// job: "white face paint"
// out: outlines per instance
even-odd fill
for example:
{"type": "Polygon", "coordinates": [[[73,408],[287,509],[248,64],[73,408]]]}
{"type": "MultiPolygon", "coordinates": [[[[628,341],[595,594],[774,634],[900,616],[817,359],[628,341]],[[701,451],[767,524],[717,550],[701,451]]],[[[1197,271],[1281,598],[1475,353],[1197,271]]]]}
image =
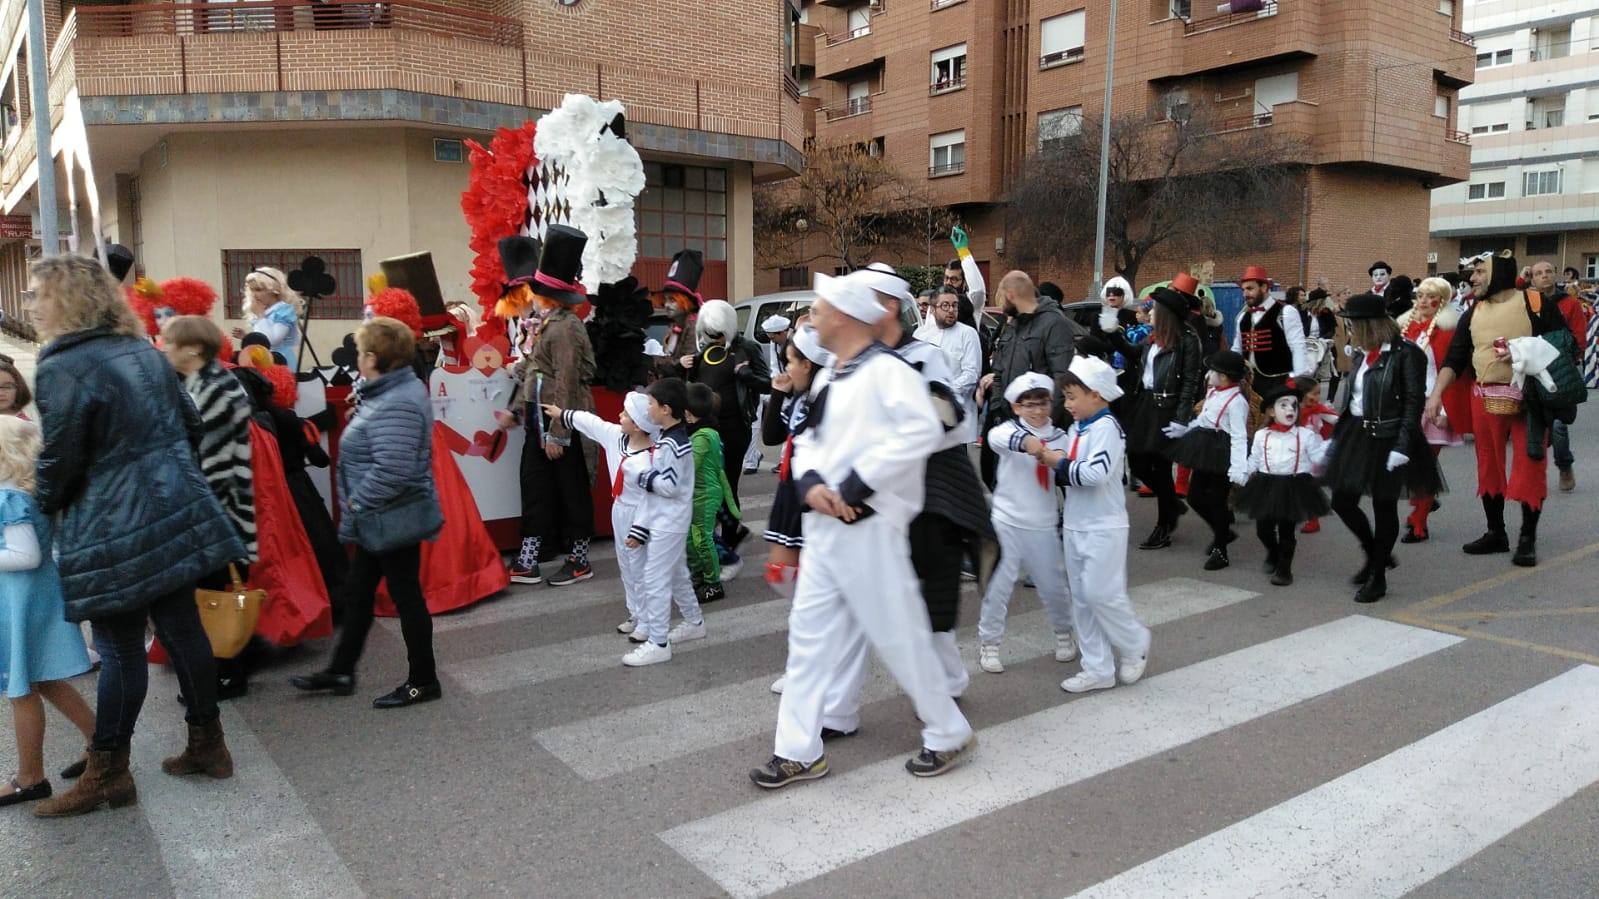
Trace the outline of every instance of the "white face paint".
{"type": "Polygon", "coordinates": [[[1272,419],[1281,426],[1291,427],[1297,422],[1299,411],[1299,400],[1293,396],[1285,396],[1277,399],[1274,403],[1272,409],[1272,419]]]}
{"type": "Polygon", "coordinates": [[[1387,285],[1390,279],[1390,274],[1389,270],[1382,268],[1373,269],[1372,276],[1372,281],[1375,288],[1380,289],[1387,285]]]}
{"type": "Polygon", "coordinates": [[[1212,370],[1207,372],[1206,380],[1208,387],[1220,387],[1225,376],[1219,372],[1212,370]]]}

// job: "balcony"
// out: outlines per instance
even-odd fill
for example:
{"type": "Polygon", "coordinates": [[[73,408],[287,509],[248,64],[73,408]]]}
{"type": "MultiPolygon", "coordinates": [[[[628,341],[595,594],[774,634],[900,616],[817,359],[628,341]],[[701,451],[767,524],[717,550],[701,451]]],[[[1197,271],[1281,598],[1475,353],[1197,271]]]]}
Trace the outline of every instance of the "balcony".
{"type": "Polygon", "coordinates": [[[930,0],[930,11],[936,11],[954,6],[966,0],[930,0]]]}
{"type": "Polygon", "coordinates": [[[1450,28],[1450,39],[1470,47],[1475,47],[1475,39],[1473,35],[1453,28],[1450,28]]]}
{"type": "Polygon", "coordinates": [[[1273,62],[1316,57],[1320,52],[1320,7],[1310,0],[1268,0],[1260,9],[1185,20],[1173,18],[1153,23],[1151,27],[1170,29],[1174,50],[1159,61],[1157,78],[1179,77],[1203,73],[1219,73],[1273,62]]]}
{"type": "Polygon", "coordinates": [[[850,98],[843,103],[835,106],[824,107],[819,110],[823,115],[826,122],[832,122],[843,119],[867,114],[872,111],[872,95],[850,98]]]}
{"type": "Polygon", "coordinates": [[[816,63],[816,48],[817,40],[821,32],[818,26],[807,24],[800,24],[797,29],[796,42],[796,65],[802,68],[814,68],[816,63]]]}
{"type": "Polygon", "coordinates": [[[1464,132],[1452,129],[1447,129],[1445,133],[1446,140],[1456,143],[1468,145],[1471,143],[1471,136],[1468,132],[1464,132]]]}
{"type": "Polygon", "coordinates": [[[954,78],[937,81],[929,85],[929,96],[937,96],[962,90],[968,85],[963,74],[954,78]]]}
{"type": "Polygon", "coordinates": [[[965,162],[963,160],[937,165],[930,165],[928,171],[928,178],[936,178],[957,175],[964,173],[965,169],[965,162]]]}
{"type": "Polygon", "coordinates": [[[1184,22],[1184,35],[1191,35],[1277,15],[1278,11],[1278,0],[1266,0],[1258,8],[1244,11],[1220,14],[1204,18],[1191,18],[1184,22]]]}

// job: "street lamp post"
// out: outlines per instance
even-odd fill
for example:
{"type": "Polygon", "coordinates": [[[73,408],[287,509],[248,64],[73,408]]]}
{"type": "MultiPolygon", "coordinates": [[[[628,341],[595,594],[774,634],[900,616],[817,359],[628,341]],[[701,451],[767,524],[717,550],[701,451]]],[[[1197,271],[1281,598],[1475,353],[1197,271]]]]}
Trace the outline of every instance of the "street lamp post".
{"type": "Polygon", "coordinates": [[[45,43],[43,0],[28,0],[28,42],[32,113],[35,123],[37,183],[42,256],[58,255],[60,243],[54,163],[51,145],[51,122],[49,90],[48,54],[45,43]]]}
{"type": "Polygon", "coordinates": [[[1103,284],[1103,261],[1105,252],[1108,191],[1108,174],[1112,111],[1113,78],[1116,38],[1118,0],[1110,0],[1106,60],[1106,77],[1102,112],[1095,249],[1094,254],[1094,273],[1090,296],[1095,299],[1100,296],[1103,284]]]}

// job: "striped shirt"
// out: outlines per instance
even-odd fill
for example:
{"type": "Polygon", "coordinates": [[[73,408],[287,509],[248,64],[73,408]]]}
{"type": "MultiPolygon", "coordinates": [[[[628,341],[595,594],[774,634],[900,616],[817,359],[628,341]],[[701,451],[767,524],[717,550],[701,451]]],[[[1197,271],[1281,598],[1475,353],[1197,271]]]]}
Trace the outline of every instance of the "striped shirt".
{"type": "Polygon", "coordinates": [[[247,562],[255,560],[257,553],[256,529],[251,462],[250,424],[252,409],[248,395],[235,377],[214,360],[200,370],[185,376],[184,384],[199,413],[203,428],[199,451],[200,468],[212,491],[233,522],[249,555],[247,562]]]}

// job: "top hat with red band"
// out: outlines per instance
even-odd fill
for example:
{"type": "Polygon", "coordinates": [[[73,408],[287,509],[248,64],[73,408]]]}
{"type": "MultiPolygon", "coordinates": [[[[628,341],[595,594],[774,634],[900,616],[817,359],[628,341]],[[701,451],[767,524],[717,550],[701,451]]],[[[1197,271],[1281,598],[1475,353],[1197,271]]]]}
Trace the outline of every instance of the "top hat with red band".
{"type": "Polygon", "coordinates": [[[698,289],[704,270],[703,255],[699,250],[683,249],[674,255],[662,291],[669,290],[676,291],[693,298],[697,303],[704,302],[698,289]]]}
{"type": "Polygon", "coordinates": [[[507,288],[530,281],[538,268],[543,245],[536,238],[520,235],[503,238],[497,243],[507,288]]]}
{"type": "Polygon", "coordinates": [[[580,230],[566,225],[552,224],[547,227],[542,253],[529,286],[534,293],[570,305],[580,304],[587,301],[586,291],[580,282],[583,255],[588,239],[587,235],[580,230]]]}

